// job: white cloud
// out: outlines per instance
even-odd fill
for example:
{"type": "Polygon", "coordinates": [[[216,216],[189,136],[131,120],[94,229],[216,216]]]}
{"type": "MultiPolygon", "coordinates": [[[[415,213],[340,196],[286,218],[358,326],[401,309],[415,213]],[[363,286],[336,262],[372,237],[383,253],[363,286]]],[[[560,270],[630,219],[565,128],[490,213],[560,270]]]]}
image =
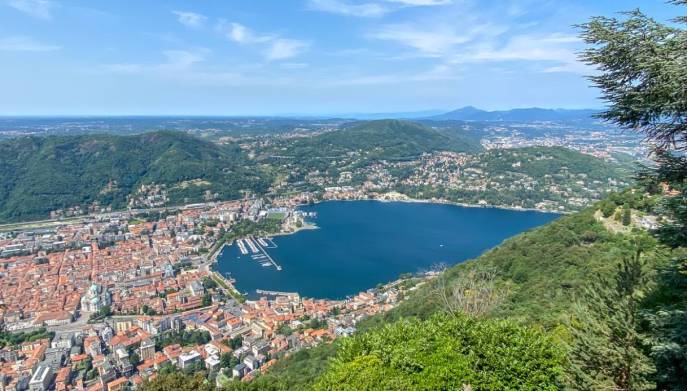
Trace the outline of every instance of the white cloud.
{"type": "Polygon", "coordinates": [[[207,17],[201,14],[185,11],[172,11],[172,13],[176,15],[179,22],[180,23],[188,27],[195,28],[199,28],[204,24],[207,19],[207,17]]]}
{"type": "Polygon", "coordinates": [[[409,6],[431,6],[446,5],[451,4],[454,2],[451,0],[386,0],[387,2],[398,3],[409,6]]]}
{"type": "Polygon", "coordinates": [[[11,7],[17,10],[36,18],[48,20],[52,18],[52,9],[54,5],[53,1],[45,0],[7,0],[6,3],[11,7]]]}
{"type": "Polygon", "coordinates": [[[161,65],[162,68],[171,69],[187,69],[196,64],[205,61],[205,56],[198,52],[192,52],[181,50],[169,50],[167,51],[163,51],[163,55],[166,57],[167,61],[161,65]]]}
{"type": "Polygon", "coordinates": [[[235,42],[242,44],[249,44],[264,43],[269,42],[275,39],[277,37],[270,35],[261,35],[257,34],[250,29],[243,25],[238,23],[230,23],[228,30],[226,33],[227,38],[235,42]]]}
{"type": "Polygon", "coordinates": [[[269,60],[280,60],[294,57],[305,51],[309,47],[309,43],[302,41],[290,39],[275,39],[264,53],[266,58],[269,60]]]}
{"type": "Polygon", "coordinates": [[[196,64],[206,61],[204,54],[208,50],[199,50],[195,52],[180,50],[168,50],[161,53],[165,57],[166,61],[156,64],[121,63],[115,64],[107,64],[102,67],[104,71],[121,74],[140,74],[148,72],[161,73],[172,73],[189,70],[196,64]]]}
{"type": "MultiPolygon", "coordinates": [[[[292,81],[277,77],[270,73],[267,77],[250,76],[243,72],[234,69],[227,71],[205,65],[207,58],[208,49],[199,49],[195,51],[177,50],[162,51],[163,61],[151,64],[131,63],[107,64],[101,66],[97,71],[108,73],[130,76],[136,75],[147,78],[158,78],[195,87],[247,86],[266,85],[270,86],[285,85],[292,81]]],[[[250,71],[254,72],[256,67],[251,67],[250,71]]]]}
{"type": "Polygon", "coordinates": [[[29,37],[21,36],[12,36],[14,37],[0,38],[0,51],[14,51],[37,52],[43,52],[60,50],[62,46],[40,43],[29,37]]]}
{"type": "Polygon", "coordinates": [[[256,45],[262,47],[262,53],[268,61],[288,59],[299,55],[310,47],[310,43],[306,41],[281,37],[273,34],[260,34],[239,23],[228,23],[225,21],[221,21],[217,26],[217,30],[226,36],[231,41],[244,45],[256,45]]]}
{"type": "Polygon", "coordinates": [[[446,28],[442,28],[433,30],[422,30],[412,26],[406,25],[387,25],[368,35],[369,38],[396,42],[398,43],[418,50],[425,54],[434,55],[441,55],[451,50],[457,45],[465,43],[470,40],[470,36],[457,34],[456,32],[446,28]]]}
{"type": "Polygon", "coordinates": [[[555,63],[543,69],[547,72],[564,72],[585,73],[589,69],[580,63],[573,44],[580,43],[579,38],[571,35],[557,34],[544,35],[546,36],[528,35],[520,35],[511,37],[504,45],[498,45],[487,43],[477,45],[453,56],[450,62],[454,63],[523,61],[555,63]]]}
{"type": "Polygon", "coordinates": [[[378,17],[392,11],[391,9],[376,3],[366,3],[354,4],[341,0],[309,0],[309,8],[313,10],[358,17],[378,17]]]}
{"type": "Polygon", "coordinates": [[[355,3],[348,0],[309,0],[308,6],[312,10],[326,12],[348,16],[363,17],[380,17],[386,14],[400,9],[405,7],[434,6],[451,4],[453,0],[385,0],[381,3],[372,1],[355,3]]]}

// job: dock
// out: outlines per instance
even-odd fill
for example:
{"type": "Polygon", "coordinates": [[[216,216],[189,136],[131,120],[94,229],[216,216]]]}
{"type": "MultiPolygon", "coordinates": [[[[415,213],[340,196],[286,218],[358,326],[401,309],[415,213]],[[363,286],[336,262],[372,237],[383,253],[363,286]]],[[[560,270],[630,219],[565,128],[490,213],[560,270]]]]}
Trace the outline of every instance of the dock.
{"type": "MultiPolygon", "coordinates": [[[[277,270],[280,271],[282,270],[282,267],[276,263],[276,262],[261,245],[258,240],[256,242],[257,248],[263,253],[272,265],[274,265],[277,270]]],[[[253,243],[251,239],[246,239],[247,241],[250,240],[250,242],[248,243],[253,243]]]]}
{"type": "Polygon", "coordinates": [[[244,243],[242,239],[237,239],[236,242],[239,248],[240,252],[244,255],[248,254],[248,252],[244,243]]]}
{"type": "Polygon", "coordinates": [[[248,245],[249,246],[252,253],[258,253],[259,251],[258,247],[259,245],[255,246],[257,245],[253,242],[252,238],[246,238],[245,241],[248,245]]]}

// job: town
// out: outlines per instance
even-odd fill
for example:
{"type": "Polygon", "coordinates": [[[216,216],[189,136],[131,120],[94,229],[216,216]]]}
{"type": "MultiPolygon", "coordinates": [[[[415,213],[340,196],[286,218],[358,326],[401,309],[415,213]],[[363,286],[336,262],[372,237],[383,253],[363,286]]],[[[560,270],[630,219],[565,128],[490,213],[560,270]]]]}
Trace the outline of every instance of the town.
{"type": "Polygon", "coordinates": [[[342,300],[329,300],[300,297],[297,293],[264,291],[259,299],[247,300],[233,287],[233,281],[214,271],[212,266],[223,247],[239,239],[233,230],[248,225],[272,228],[272,233],[288,233],[304,227],[303,215],[294,207],[308,199],[308,194],[298,197],[277,199],[268,203],[261,199],[199,204],[176,208],[140,210],[89,215],[75,221],[57,221],[43,228],[0,232],[0,317],[3,331],[0,335],[0,391],[83,390],[115,391],[133,388],[161,373],[179,369],[188,373],[204,370],[218,386],[233,380],[248,381],[269,368],[279,359],[298,350],[351,335],[360,320],[392,308],[411,290],[424,283],[432,274],[406,277],[342,300]]]}

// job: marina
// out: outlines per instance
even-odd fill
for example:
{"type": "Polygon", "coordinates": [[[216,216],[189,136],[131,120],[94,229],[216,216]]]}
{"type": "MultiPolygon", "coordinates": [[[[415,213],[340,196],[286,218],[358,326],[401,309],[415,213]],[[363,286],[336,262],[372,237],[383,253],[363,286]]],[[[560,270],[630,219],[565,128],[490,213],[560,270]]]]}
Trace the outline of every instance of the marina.
{"type": "Polygon", "coordinates": [[[244,238],[236,239],[235,242],[242,256],[250,255],[250,259],[258,263],[265,268],[273,267],[280,272],[283,268],[271,257],[267,251],[267,249],[273,249],[278,247],[271,237],[248,237],[244,238]]]}

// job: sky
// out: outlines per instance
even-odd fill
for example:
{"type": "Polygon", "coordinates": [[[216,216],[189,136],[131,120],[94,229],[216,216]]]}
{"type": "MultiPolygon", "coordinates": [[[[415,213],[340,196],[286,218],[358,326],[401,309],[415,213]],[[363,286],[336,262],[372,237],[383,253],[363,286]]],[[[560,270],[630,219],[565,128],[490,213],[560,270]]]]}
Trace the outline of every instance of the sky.
{"type": "Polygon", "coordinates": [[[621,11],[638,8],[662,21],[686,12],[661,0],[223,0],[184,1],[164,0],[0,0],[0,115],[329,115],[345,113],[380,113],[454,109],[469,105],[491,110],[521,107],[596,108],[604,105],[585,77],[594,71],[577,61],[577,53],[584,47],[574,26],[596,15],[612,16],[621,11]]]}

